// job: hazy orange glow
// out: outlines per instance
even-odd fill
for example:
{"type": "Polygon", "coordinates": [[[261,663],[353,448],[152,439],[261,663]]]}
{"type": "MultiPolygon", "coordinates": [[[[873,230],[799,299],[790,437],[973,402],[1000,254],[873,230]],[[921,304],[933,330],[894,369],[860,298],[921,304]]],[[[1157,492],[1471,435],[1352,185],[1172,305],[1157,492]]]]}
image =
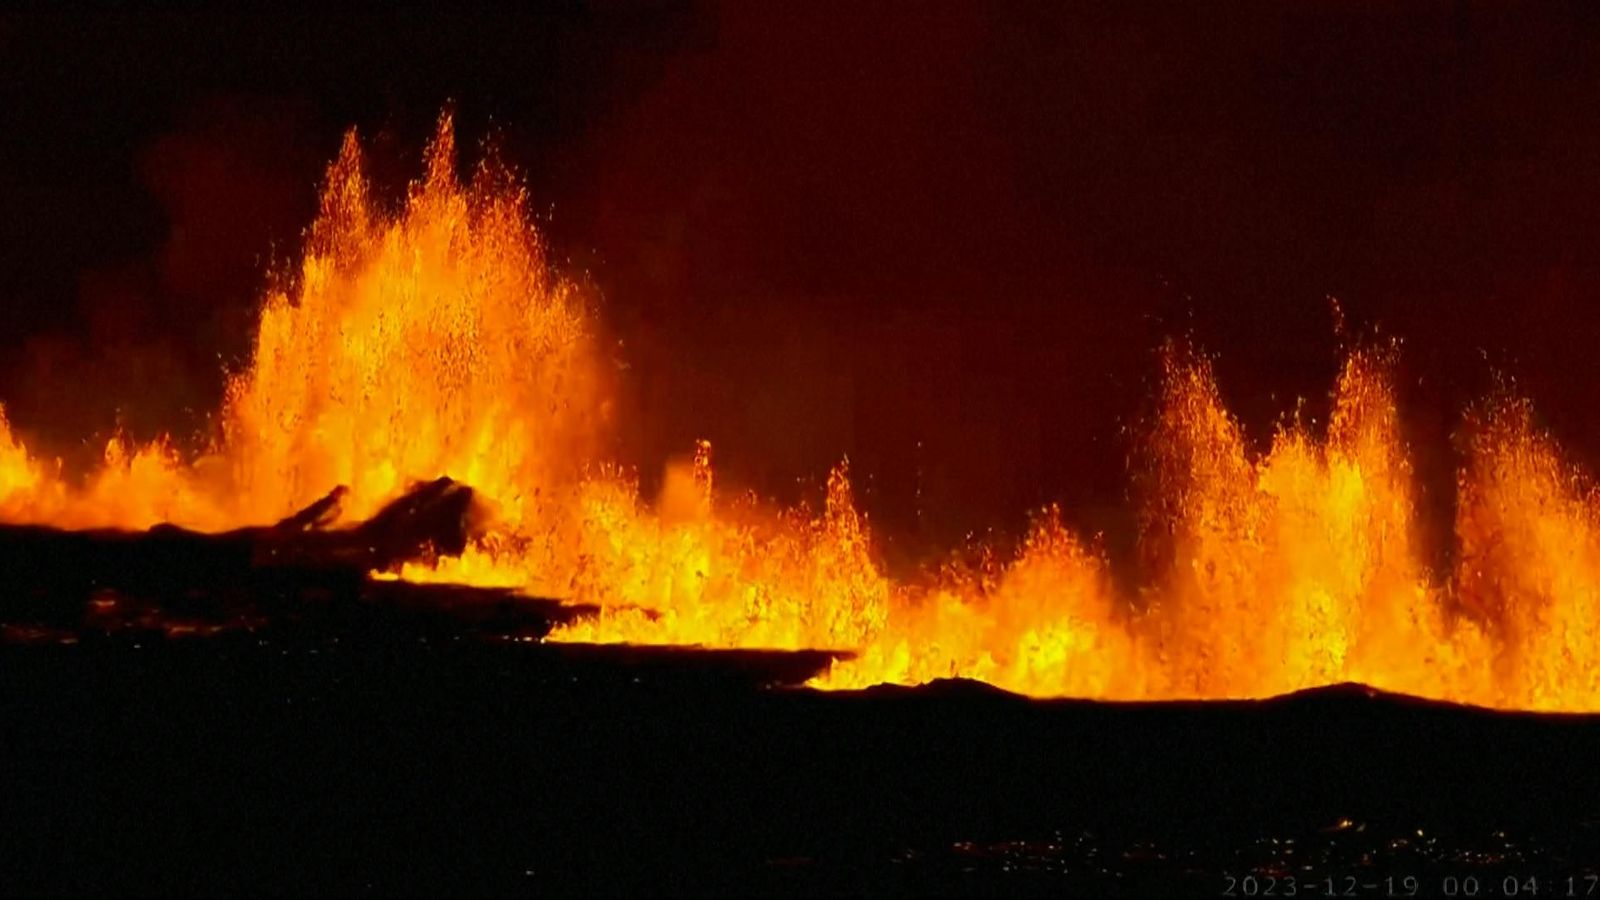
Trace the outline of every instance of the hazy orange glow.
{"type": "Polygon", "coordinates": [[[910,581],[889,579],[875,559],[868,523],[853,503],[847,462],[830,473],[820,509],[779,509],[715,487],[710,444],[669,465],[658,496],[643,498],[634,479],[597,455],[609,418],[609,370],[581,291],[551,271],[518,182],[491,157],[466,185],[457,181],[451,121],[443,117],[422,176],[398,211],[385,211],[371,198],[353,134],[331,168],[301,264],[267,291],[250,368],[233,376],[210,452],[188,459],[164,444],[109,443],[103,466],[81,484],[63,479],[59,464],[30,454],[0,414],[0,519],[66,525],[143,527],[165,520],[208,530],[275,519],[344,483],[347,515],[361,518],[414,480],[450,474],[490,499],[490,535],[460,558],[396,573],[405,578],[505,586],[601,607],[601,614],[558,631],[552,639],[852,650],[816,683],[828,689],[968,676],[1027,694],[1137,699],[1258,697],[1347,679],[1420,695],[1507,708],[1600,710],[1600,498],[1534,423],[1529,405],[1507,392],[1474,409],[1465,420],[1467,455],[1458,479],[1457,571],[1428,571],[1416,542],[1415,489],[1391,385],[1394,346],[1369,347],[1348,353],[1325,429],[1295,420],[1281,427],[1266,453],[1253,452],[1223,400],[1207,359],[1178,345],[1167,348],[1160,408],[1141,444],[1142,588],[1120,589],[1096,543],[1073,532],[1070,510],[1042,510],[1013,558],[947,566],[910,581]]]}

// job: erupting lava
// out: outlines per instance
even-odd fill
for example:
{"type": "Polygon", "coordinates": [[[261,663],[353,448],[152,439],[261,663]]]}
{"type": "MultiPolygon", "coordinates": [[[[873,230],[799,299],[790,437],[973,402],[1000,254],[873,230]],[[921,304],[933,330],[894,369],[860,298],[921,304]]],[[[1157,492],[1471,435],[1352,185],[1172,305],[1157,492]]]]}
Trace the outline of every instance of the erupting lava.
{"type": "Polygon", "coordinates": [[[451,475],[494,501],[488,536],[460,558],[398,573],[405,578],[499,585],[601,606],[600,615],[556,632],[553,639],[854,650],[817,683],[840,688],[964,675],[1028,694],[1136,699],[1257,697],[1346,680],[1432,697],[1506,708],[1600,710],[1600,499],[1534,423],[1526,401],[1498,395],[1468,415],[1468,456],[1459,476],[1455,572],[1429,571],[1416,545],[1414,489],[1391,387],[1392,346],[1354,351],[1346,358],[1325,436],[1298,422],[1281,428],[1265,456],[1251,452],[1203,357],[1168,347],[1159,417],[1145,441],[1144,549],[1151,568],[1137,596],[1116,588],[1102,553],[1074,533],[1056,508],[1040,512],[1014,560],[946,569],[909,583],[889,579],[877,563],[843,463],[830,474],[822,510],[778,510],[714,490],[709,443],[668,471],[659,499],[646,503],[633,480],[596,456],[609,405],[604,363],[581,292],[550,271],[517,182],[491,158],[466,186],[457,181],[451,120],[443,117],[421,178],[397,213],[385,213],[371,199],[353,134],[330,170],[301,266],[266,297],[251,366],[231,380],[211,451],[189,460],[167,445],[111,442],[103,466],[80,486],[17,441],[0,415],[0,520],[73,526],[147,526],[163,520],[209,530],[280,518],[339,483],[351,487],[346,514],[365,515],[415,480],[451,475]]]}

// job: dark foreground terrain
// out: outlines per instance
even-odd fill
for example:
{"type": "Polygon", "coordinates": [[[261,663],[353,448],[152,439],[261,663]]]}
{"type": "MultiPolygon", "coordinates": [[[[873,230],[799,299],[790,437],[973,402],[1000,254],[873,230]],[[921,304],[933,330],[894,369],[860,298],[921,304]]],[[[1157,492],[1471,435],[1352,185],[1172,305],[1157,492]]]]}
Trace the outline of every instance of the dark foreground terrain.
{"type": "Polygon", "coordinates": [[[420,630],[408,625],[340,636],[275,629],[174,638],[137,630],[0,644],[0,889],[6,894],[795,894],[836,893],[1087,896],[1566,896],[1600,896],[1600,719],[1491,714],[1339,687],[1263,703],[1113,705],[1084,702],[1031,702],[965,682],[831,695],[791,687],[827,661],[822,654],[739,654],[557,646],[420,630]]]}

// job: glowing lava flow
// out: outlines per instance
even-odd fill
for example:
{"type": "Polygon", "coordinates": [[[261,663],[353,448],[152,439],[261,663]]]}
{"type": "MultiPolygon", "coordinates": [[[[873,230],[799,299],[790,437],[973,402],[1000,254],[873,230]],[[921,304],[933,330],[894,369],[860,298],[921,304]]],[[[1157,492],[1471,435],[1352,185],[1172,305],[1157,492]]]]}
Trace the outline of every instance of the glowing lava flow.
{"type": "Polygon", "coordinates": [[[456,179],[452,125],[443,118],[425,170],[398,211],[387,213],[372,200],[353,135],[330,170],[302,263],[267,294],[250,367],[231,379],[213,447],[198,459],[184,459],[162,442],[144,448],[113,440],[103,466],[80,485],[65,482],[57,465],[29,454],[0,416],[0,520],[139,527],[165,520],[212,530],[281,517],[339,483],[352,487],[346,514],[362,516],[415,480],[449,474],[493,500],[490,535],[460,558],[398,573],[403,578],[499,585],[601,606],[602,614],[558,631],[552,639],[854,650],[816,683],[832,689],[964,675],[1028,694],[1136,699],[1258,697],[1347,679],[1414,694],[1501,707],[1600,710],[1600,500],[1534,424],[1526,402],[1501,396],[1470,414],[1455,533],[1460,559],[1456,572],[1429,572],[1415,543],[1414,482],[1399,433],[1388,346],[1355,351],[1345,361],[1325,435],[1298,421],[1282,427],[1265,455],[1251,452],[1203,357],[1169,346],[1159,413],[1143,445],[1144,588],[1131,595],[1117,588],[1102,553],[1074,533],[1059,509],[1041,511],[1013,560],[944,569],[912,582],[892,581],[879,569],[843,463],[829,477],[821,510],[780,510],[714,489],[709,443],[669,470],[659,497],[647,503],[634,480],[595,456],[608,416],[606,372],[581,292],[550,270],[519,184],[491,158],[465,186],[456,179]]]}

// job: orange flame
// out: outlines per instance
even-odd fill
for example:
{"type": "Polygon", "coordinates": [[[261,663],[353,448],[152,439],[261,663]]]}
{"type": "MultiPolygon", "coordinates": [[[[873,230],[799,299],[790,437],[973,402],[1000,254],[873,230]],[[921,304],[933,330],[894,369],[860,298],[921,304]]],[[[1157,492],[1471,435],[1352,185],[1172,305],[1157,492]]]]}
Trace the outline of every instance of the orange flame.
{"type": "Polygon", "coordinates": [[[914,580],[891,580],[876,563],[868,521],[854,506],[847,462],[830,472],[823,509],[777,509],[715,489],[710,443],[699,441],[690,460],[670,465],[655,501],[642,499],[635,480],[597,457],[610,397],[590,311],[577,287],[553,273],[526,211],[526,192],[491,155],[467,185],[457,181],[451,120],[443,116],[423,174],[398,212],[387,214],[372,200],[353,133],[330,169],[301,265],[266,295],[250,368],[231,377],[214,446],[188,461],[163,442],[141,447],[112,440],[101,468],[77,486],[15,439],[0,411],[0,520],[140,527],[164,520],[211,530],[281,516],[340,483],[351,487],[346,513],[362,517],[414,480],[446,474],[473,485],[495,505],[491,534],[459,558],[399,571],[402,578],[505,586],[599,606],[600,615],[560,629],[552,639],[852,650],[814,683],[828,689],[968,676],[1027,694],[1129,699],[1259,697],[1347,679],[1421,695],[1499,707],[1600,710],[1600,497],[1533,422],[1527,402],[1501,395],[1470,414],[1455,533],[1461,557],[1455,572],[1429,572],[1417,545],[1415,490],[1392,388],[1393,345],[1348,354],[1324,436],[1297,419],[1280,428],[1266,453],[1252,453],[1204,358],[1169,345],[1158,414],[1143,444],[1143,588],[1120,590],[1097,543],[1079,538],[1055,507],[1038,513],[1014,559],[953,565],[914,580]]]}

